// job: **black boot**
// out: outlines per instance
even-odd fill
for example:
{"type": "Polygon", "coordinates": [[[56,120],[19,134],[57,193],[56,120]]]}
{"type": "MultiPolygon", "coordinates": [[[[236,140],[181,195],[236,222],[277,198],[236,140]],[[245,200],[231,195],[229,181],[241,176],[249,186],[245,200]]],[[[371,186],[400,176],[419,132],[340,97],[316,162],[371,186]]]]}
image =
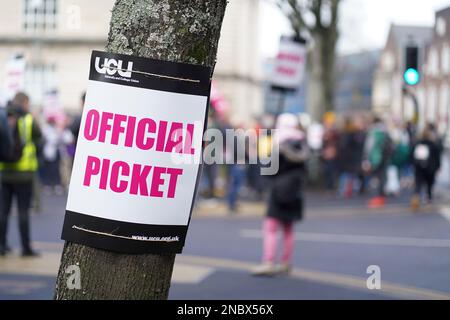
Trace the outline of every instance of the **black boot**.
{"type": "Polygon", "coordinates": [[[40,255],[40,253],[35,251],[30,248],[29,248],[22,250],[22,257],[39,257],[40,255]]]}
{"type": "Polygon", "coordinates": [[[8,252],[8,250],[6,246],[4,245],[0,245],[0,257],[1,257],[5,256],[8,252]]]}

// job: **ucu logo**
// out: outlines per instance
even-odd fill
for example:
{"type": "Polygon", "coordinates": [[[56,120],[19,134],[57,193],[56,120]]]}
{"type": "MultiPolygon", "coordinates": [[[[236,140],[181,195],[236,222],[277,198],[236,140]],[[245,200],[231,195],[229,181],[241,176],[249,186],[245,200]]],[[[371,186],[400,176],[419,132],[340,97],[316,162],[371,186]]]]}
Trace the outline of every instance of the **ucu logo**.
{"type": "Polygon", "coordinates": [[[98,73],[103,74],[113,75],[117,72],[118,72],[120,76],[129,78],[131,77],[133,62],[128,62],[128,66],[126,70],[126,72],[122,67],[123,61],[121,60],[112,59],[108,58],[104,58],[104,62],[101,66],[100,63],[100,57],[96,57],[95,62],[95,68],[98,73]]]}

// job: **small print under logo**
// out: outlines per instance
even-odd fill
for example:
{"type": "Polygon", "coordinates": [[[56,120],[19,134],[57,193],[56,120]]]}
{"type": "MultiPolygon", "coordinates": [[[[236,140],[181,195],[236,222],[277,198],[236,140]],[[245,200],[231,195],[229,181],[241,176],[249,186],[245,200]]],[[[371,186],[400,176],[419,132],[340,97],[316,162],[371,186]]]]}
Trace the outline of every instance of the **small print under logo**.
{"type": "Polygon", "coordinates": [[[133,62],[128,62],[128,65],[126,71],[123,69],[122,64],[123,66],[123,61],[109,58],[104,58],[104,62],[101,66],[100,61],[100,57],[96,57],[95,60],[95,68],[98,73],[103,74],[113,75],[117,72],[118,72],[120,76],[124,77],[131,78],[132,69],[133,65],[133,62]]]}

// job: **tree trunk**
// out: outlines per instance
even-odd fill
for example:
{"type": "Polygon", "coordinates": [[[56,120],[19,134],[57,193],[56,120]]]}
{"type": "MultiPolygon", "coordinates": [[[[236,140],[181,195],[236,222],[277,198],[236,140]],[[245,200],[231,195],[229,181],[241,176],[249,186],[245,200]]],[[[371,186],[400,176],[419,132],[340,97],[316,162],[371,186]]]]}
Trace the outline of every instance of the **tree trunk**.
{"type": "Polygon", "coordinates": [[[308,64],[309,68],[308,91],[308,112],[313,120],[320,121],[325,109],[324,108],[323,82],[322,79],[323,70],[322,59],[322,40],[317,34],[314,38],[314,44],[309,54],[309,62],[308,64]]]}
{"type": "Polygon", "coordinates": [[[314,121],[321,121],[325,112],[334,111],[334,97],[335,79],[334,75],[336,38],[326,30],[322,30],[313,34],[314,44],[310,53],[309,58],[310,76],[308,84],[308,111],[314,121]]]}
{"type": "MultiPolygon", "coordinates": [[[[214,66],[221,26],[227,1],[223,0],[117,0],[113,8],[106,50],[114,53],[127,54],[164,60],[214,66]]],[[[120,254],[88,247],[66,241],[64,248],[56,284],[54,299],[167,299],[175,256],[174,254],[154,254],[134,255],[120,254]],[[71,289],[66,285],[69,276],[66,272],[71,265],[76,265],[80,268],[81,282],[81,289],[71,289]]]]}
{"type": "Polygon", "coordinates": [[[322,50],[321,59],[322,57],[322,75],[323,97],[324,101],[323,108],[324,112],[334,111],[335,68],[335,54],[336,40],[334,28],[330,27],[322,36],[323,40],[322,41],[323,44],[321,48],[322,50]]]}

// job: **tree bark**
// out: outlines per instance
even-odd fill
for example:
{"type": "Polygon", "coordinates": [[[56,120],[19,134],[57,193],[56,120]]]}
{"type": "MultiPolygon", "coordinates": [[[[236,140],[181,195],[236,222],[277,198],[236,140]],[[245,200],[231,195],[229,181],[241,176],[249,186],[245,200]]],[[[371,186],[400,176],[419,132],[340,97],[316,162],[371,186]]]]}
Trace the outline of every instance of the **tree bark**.
{"type": "Polygon", "coordinates": [[[328,27],[327,32],[322,34],[322,39],[323,44],[321,48],[322,50],[322,56],[321,54],[323,70],[322,76],[323,90],[324,101],[323,110],[325,112],[334,111],[334,107],[335,79],[335,67],[336,53],[337,31],[337,25],[328,27]]]}
{"type": "Polygon", "coordinates": [[[316,36],[314,39],[314,45],[309,53],[308,65],[309,69],[308,94],[308,111],[313,120],[320,121],[323,111],[324,101],[322,76],[323,72],[322,57],[322,42],[320,37],[316,36]]]}
{"type": "Polygon", "coordinates": [[[309,60],[309,68],[310,76],[308,85],[309,113],[313,119],[313,120],[320,121],[325,112],[334,111],[334,99],[335,77],[335,52],[337,36],[334,35],[334,31],[328,30],[323,30],[313,34],[314,44],[310,53],[309,60]]]}
{"type": "MultiPolygon", "coordinates": [[[[184,62],[214,67],[221,26],[227,1],[221,0],[117,0],[113,8],[106,50],[113,53],[127,54],[176,62],[184,62]]],[[[66,241],[63,251],[56,286],[54,298],[58,300],[65,299],[167,299],[176,254],[154,254],[134,255],[120,254],[88,247],[66,241]],[[81,282],[81,289],[70,289],[67,285],[67,280],[70,275],[65,272],[70,265],[76,265],[80,268],[81,282]]]]}

